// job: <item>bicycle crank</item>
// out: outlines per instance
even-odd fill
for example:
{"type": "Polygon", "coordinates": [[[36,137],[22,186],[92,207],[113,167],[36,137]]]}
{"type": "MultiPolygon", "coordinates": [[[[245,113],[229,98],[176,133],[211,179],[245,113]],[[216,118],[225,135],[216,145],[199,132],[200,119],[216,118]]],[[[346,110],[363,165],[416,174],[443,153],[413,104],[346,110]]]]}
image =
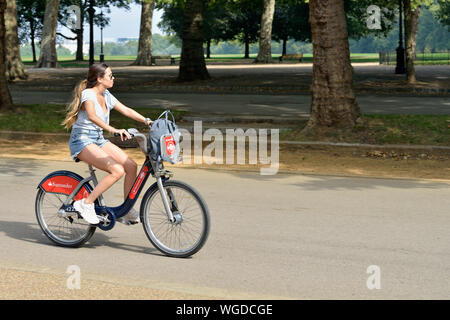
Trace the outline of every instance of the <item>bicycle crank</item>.
{"type": "Polygon", "coordinates": [[[110,230],[114,227],[116,220],[114,213],[109,210],[102,208],[96,208],[97,216],[100,221],[100,223],[96,226],[99,228],[104,231],[106,231],[110,230]]]}

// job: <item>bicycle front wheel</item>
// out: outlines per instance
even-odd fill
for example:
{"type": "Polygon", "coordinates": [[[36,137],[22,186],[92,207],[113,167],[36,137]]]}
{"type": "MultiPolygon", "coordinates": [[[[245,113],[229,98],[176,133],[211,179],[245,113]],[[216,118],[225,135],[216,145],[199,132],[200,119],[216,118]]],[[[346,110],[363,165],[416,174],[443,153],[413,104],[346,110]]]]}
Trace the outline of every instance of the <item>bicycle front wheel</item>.
{"type": "Polygon", "coordinates": [[[192,255],[199,251],[206,242],[209,232],[210,224],[209,211],[205,202],[197,191],[187,184],[180,181],[167,181],[163,183],[175,221],[170,221],[166,212],[159,189],[156,184],[146,192],[141,203],[140,216],[145,233],[153,245],[160,251],[168,256],[177,257],[187,257],[192,255]]]}
{"type": "Polygon", "coordinates": [[[78,215],[76,215],[69,217],[64,217],[58,213],[58,211],[68,196],[64,194],[52,193],[40,189],[37,193],[35,205],[36,217],[41,228],[45,235],[56,244],[67,247],[79,247],[91,238],[97,228],[91,225],[78,215]]]}

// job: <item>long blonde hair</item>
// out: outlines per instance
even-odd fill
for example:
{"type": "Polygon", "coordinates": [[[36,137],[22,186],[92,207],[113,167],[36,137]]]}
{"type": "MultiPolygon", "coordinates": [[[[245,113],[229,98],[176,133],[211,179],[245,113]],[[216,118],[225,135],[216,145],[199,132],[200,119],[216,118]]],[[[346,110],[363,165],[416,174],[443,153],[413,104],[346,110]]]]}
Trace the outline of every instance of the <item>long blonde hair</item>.
{"type": "Polygon", "coordinates": [[[83,80],[77,84],[73,91],[73,98],[71,102],[67,106],[67,112],[65,120],[61,124],[67,129],[69,129],[77,119],[81,106],[81,99],[82,91],[86,89],[95,87],[97,84],[97,78],[103,78],[105,74],[106,70],[109,66],[103,63],[98,63],[90,66],[87,77],[87,79],[83,80]]]}

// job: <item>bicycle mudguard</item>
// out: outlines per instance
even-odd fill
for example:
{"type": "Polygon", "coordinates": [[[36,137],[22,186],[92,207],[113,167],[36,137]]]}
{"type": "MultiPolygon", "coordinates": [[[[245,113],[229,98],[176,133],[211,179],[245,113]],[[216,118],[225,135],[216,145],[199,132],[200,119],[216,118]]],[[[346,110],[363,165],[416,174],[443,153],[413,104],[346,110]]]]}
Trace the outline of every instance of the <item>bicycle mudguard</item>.
{"type": "MultiPolygon", "coordinates": [[[[79,182],[83,180],[81,176],[73,172],[67,171],[56,171],[48,175],[39,183],[38,188],[40,188],[46,192],[52,193],[56,193],[70,195],[74,190],[79,182]]],[[[75,197],[74,200],[80,200],[87,197],[92,190],[92,188],[87,182],[80,190],[75,197]]]]}

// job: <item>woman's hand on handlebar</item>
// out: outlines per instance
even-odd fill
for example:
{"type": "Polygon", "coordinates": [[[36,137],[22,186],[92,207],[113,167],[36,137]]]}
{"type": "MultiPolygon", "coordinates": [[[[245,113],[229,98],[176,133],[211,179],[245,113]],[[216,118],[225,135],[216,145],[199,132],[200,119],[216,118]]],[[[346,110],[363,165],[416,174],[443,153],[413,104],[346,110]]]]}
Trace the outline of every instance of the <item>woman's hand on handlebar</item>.
{"type": "Polygon", "coordinates": [[[145,121],[144,121],[147,126],[151,127],[151,126],[154,121],[153,121],[149,118],[145,118],[145,121]]]}
{"type": "Polygon", "coordinates": [[[124,129],[117,129],[114,133],[115,136],[119,136],[120,134],[121,140],[122,141],[127,140],[132,138],[131,134],[128,131],[124,129]]]}

